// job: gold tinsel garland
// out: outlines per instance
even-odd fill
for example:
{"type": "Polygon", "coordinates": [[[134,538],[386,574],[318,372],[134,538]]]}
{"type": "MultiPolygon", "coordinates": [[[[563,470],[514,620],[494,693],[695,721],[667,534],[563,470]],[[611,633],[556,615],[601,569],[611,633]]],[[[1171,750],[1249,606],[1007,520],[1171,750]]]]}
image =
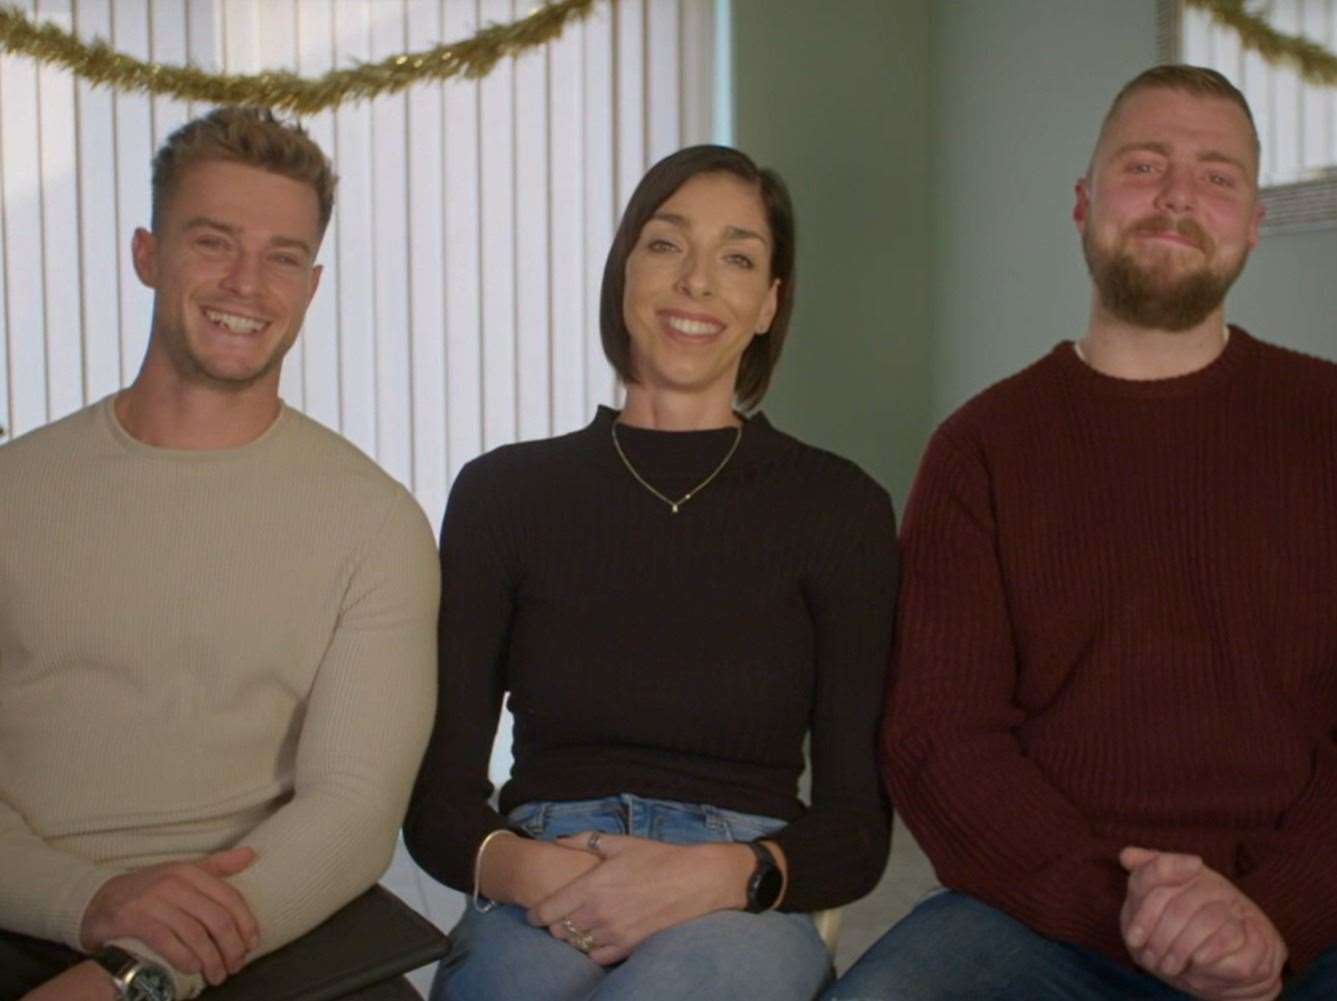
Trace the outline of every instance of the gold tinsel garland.
{"type": "Polygon", "coordinates": [[[307,116],[353,99],[367,99],[404,90],[415,83],[486,75],[499,60],[555,39],[568,23],[586,17],[597,0],[561,0],[547,3],[526,17],[506,25],[489,25],[469,39],[331,72],[310,80],[284,70],[245,75],[209,73],[193,65],[175,66],[144,61],[118,52],[98,38],[88,44],[53,23],[35,24],[21,11],[11,6],[0,7],[0,49],[65,67],[78,76],[96,85],[212,104],[258,104],[307,116]]]}
{"type": "MultiPolygon", "coordinates": [[[[500,59],[548,42],[559,35],[567,23],[586,17],[597,0],[550,0],[533,13],[511,24],[487,26],[469,39],[331,72],[310,80],[284,70],[245,75],[209,73],[193,65],[175,66],[145,61],[117,52],[99,38],[87,43],[53,23],[35,24],[24,12],[12,6],[0,6],[0,49],[64,67],[92,84],[213,104],[258,104],[307,115],[337,106],[348,99],[365,99],[398,92],[418,82],[446,80],[457,76],[484,77],[500,59]]],[[[1263,18],[1248,12],[1244,0],[1184,0],[1238,33],[1244,47],[1258,52],[1270,62],[1288,61],[1310,83],[1337,85],[1337,55],[1306,38],[1277,31],[1263,18]]]]}
{"type": "Polygon", "coordinates": [[[1185,0],[1186,4],[1205,10],[1218,22],[1231,28],[1239,34],[1243,47],[1256,51],[1271,63],[1285,61],[1291,63],[1305,80],[1320,85],[1337,85],[1337,56],[1324,47],[1305,38],[1280,32],[1267,23],[1264,18],[1251,14],[1246,10],[1244,0],[1185,0]]]}

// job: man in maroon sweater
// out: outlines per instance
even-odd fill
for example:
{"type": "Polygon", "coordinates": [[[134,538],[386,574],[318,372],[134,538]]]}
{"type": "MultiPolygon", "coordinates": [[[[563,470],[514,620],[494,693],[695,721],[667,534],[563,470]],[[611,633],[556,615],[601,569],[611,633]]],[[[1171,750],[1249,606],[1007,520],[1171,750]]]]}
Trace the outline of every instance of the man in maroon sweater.
{"type": "Polygon", "coordinates": [[[1166,66],[1143,73],[1120,92],[1107,116],[1072,211],[1094,285],[1086,334],[973,399],[940,427],[928,448],[904,516],[902,603],[882,751],[889,792],[948,889],[926,899],[832,988],[828,998],[1196,998],[1241,1000],[1337,998],[1337,366],[1270,345],[1224,323],[1223,298],[1258,238],[1258,138],[1244,97],[1215,71],[1166,66]]]}

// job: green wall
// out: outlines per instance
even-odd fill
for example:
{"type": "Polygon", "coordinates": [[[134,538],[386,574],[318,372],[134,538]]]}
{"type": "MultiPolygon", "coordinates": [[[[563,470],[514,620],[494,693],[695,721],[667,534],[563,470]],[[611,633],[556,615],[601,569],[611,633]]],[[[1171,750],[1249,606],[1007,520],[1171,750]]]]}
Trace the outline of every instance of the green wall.
{"type": "Polygon", "coordinates": [[[830,448],[855,460],[891,490],[899,508],[929,422],[929,214],[926,195],[929,185],[929,0],[732,0],[735,80],[735,144],[784,176],[794,197],[799,225],[797,307],[781,366],[763,407],[776,425],[813,444],[830,448]]]}
{"type": "Polygon", "coordinates": [[[935,4],[932,29],[934,194],[933,241],[939,252],[933,280],[934,347],[932,369],[934,415],[939,420],[974,393],[1039,357],[1061,339],[1079,336],[1088,316],[1089,284],[1071,217],[1075,179],[1084,171],[1104,109],[1122,83],[1155,60],[1155,0],[952,0],[935,4]]]}
{"type": "MultiPolygon", "coordinates": [[[[1157,58],[1154,0],[945,0],[933,7],[934,241],[938,254],[933,280],[933,412],[938,420],[978,390],[1039,356],[1059,340],[1079,335],[1086,321],[1090,292],[1071,215],[1073,182],[1085,168],[1100,120],[1118,87],[1157,58]]],[[[1337,356],[1337,229],[1264,236],[1227,301],[1227,317],[1266,339],[1328,357],[1337,356]]]]}
{"type": "MultiPolygon", "coordinates": [[[[738,145],[782,170],[793,190],[801,221],[799,303],[790,347],[766,409],[777,423],[808,440],[851,456],[891,488],[900,507],[930,428],[968,397],[1047,352],[1057,341],[1079,335],[1086,321],[1090,289],[1070,216],[1074,182],[1084,170],[1100,119],[1118,86],[1157,59],[1154,0],[734,0],[735,137],[738,145]]],[[[1264,237],[1229,300],[1227,315],[1267,339],[1332,358],[1337,350],[1337,229],[1264,237]]]]}
{"type": "Polygon", "coordinates": [[[1337,229],[1329,229],[1280,235],[1264,235],[1230,296],[1228,312],[1229,318],[1262,338],[1337,361],[1337,229]]]}

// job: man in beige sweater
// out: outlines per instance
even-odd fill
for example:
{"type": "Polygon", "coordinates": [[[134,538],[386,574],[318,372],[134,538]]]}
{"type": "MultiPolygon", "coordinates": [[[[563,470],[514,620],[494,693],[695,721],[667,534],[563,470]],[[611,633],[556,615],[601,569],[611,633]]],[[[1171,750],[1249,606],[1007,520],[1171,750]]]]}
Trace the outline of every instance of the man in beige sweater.
{"type": "Polygon", "coordinates": [[[152,229],[136,231],[131,248],[137,274],[155,292],[150,343],[141,371],[131,388],[0,448],[0,998],[132,1000],[191,996],[303,934],[376,881],[388,862],[434,711],[438,570],[431,530],[413,498],[347,442],[281,403],[278,394],[281,360],[295,338],[321,273],[313,261],[332,208],[334,177],[324,154],[301,130],[254,109],[220,109],[181,128],[154,159],[152,229]]]}

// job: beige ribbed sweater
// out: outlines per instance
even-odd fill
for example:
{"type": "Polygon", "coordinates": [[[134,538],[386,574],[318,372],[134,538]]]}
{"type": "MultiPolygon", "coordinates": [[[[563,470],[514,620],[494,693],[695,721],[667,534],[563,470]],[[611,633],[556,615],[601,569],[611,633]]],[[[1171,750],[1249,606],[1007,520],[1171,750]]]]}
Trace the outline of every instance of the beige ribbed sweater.
{"type": "MultiPolygon", "coordinates": [[[[349,443],[286,407],[262,438],[239,449],[176,452],[143,445],[119,427],[110,398],[0,448],[0,927],[79,947],[80,920],[93,894],[112,875],[166,860],[190,858],[236,845],[253,847],[258,860],[232,880],[259,920],[265,952],[304,933],[376,880],[388,862],[432,717],[435,695],[435,631],[440,576],[431,531],[413,498],[349,443]]],[[[185,993],[199,992],[197,978],[179,978],[185,993]]]]}

